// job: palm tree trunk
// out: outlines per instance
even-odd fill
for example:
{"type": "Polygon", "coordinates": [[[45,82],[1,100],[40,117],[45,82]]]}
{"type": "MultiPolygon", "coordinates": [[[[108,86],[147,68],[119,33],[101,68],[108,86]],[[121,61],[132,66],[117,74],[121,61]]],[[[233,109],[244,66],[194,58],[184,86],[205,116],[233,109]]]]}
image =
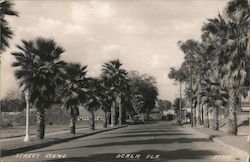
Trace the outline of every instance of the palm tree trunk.
{"type": "Polygon", "coordinates": [[[74,116],[72,116],[70,120],[70,132],[71,134],[75,134],[76,133],[75,129],[76,131],[76,117],[74,116]]]}
{"type": "Polygon", "coordinates": [[[116,105],[115,101],[113,101],[111,111],[111,127],[114,127],[115,125],[115,119],[116,121],[115,116],[115,112],[116,114],[115,109],[115,105],[116,105]]]}
{"type": "Polygon", "coordinates": [[[93,109],[91,112],[91,120],[90,127],[91,125],[91,130],[95,130],[95,115],[93,109]]]}
{"type": "Polygon", "coordinates": [[[193,105],[192,101],[193,103],[192,98],[191,96],[190,102],[191,114],[190,119],[191,127],[195,126],[194,125],[194,112],[193,105]]]}
{"type": "MultiPolygon", "coordinates": [[[[250,28],[248,26],[248,35],[247,33],[248,37],[248,41],[247,50],[248,56],[250,56],[250,40],[249,42],[250,38],[250,28]]],[[[250,8],[250,0],[248,0],[248,5],[250,8]]]]}
{"type": "Polygon", "coordinates": [[[119,95],[118,98],[119,114],[119,125],[120,125],[124,124],[122,122],[122,108],[121,99],[121,95],[119,95]]]}
{"type": "Polygon", "coordinates": [[[103,121],[104,119],[103,124],[103,128],[107,128],[108,116],[108,115],[107,111],[104,111],[104,117],[103,121]]]}
{"type": "Polygon", "coordinates": [[[215,130],[219,130],[219,126],[218,113],[218,106],[215,106],[213,109],[213,129],[215,130]]]}
{"type": "Polygon", "coordinates": [[[193,111],[194,109],[193,114],[193,124],[196,125],[197,121],[197,116],[196,118],[197,111],[196,107],[193,107],[193,111]]]}
{"type": "Polygon", "coordinates": [[[209,109],[208,111],[209,108],[207,104],[204,104],[204,126],[205,128],[209,128],[209,109]]]}
{"type": "Polygon", "coordinates": [[[150,111],[149,110],[145,110],[147,111],[146,114],[146,121],[150,121],[149,120],[150,116],[149,118],[150,111]]]}
{"type": "Polygon", "coordinates": [[[202,102],[201,107],[201,125],[204,125],[204,104],[202,102]]]}
{"type": "Polygon", "coordinates": [[[231,135],[237,135],[237,105],[238,107],[237,102],[237,94],[236,89],[230,88],[229,91],[229,107],[228,124],[228,128],[227,133],[231,135]]]}
{"type": "Polygon", "coordinates": [[[109,110],[107,113],[107,121],[108,125],[111,125],[111,112],[109,110]]]}
{"type": "Polygon", "coordinates": [[[36,113],[37,121],[37,137],[40,139],[44,139],[45,131],[45,112],[44,108],[37,108],[37,115],[36,113]]]}

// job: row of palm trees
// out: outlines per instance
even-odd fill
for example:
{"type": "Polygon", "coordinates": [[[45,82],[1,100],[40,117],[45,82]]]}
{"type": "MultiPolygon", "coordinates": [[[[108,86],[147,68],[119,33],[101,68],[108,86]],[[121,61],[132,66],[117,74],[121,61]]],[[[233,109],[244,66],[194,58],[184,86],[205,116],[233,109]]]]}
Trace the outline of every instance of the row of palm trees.
{"type": "MultiPolygon", "coordinates": [[[[95,119],[94,112],[100,108],[104,111],[104,127],[107,127],[109,115],[111,118],[111,126],[114,126],[117,122],[117,114],[119,114],[118,123],[123,124],[125,120],[125,113],[128,112],[131,114],[146,112],[148,114],[154,107],[158,92],[154,78],[145,74],[143,75],[132,73],[131,77],[128,76],[128,72],[122,67],[122,63],[118,59],[109,61],[103,64],[100,77],[95,78],[87,76],[87,66],[79,63],[67,63],[61,59],[61,55],[65,52],[64,48],[60,46],[52,39],[47,39],[40,37],[36,39],[27,41],[22,39],[20,44],[16,45],[17,51],[11,53],[16,58],[12,65],[15,69],[14,73],[19,83],[21,89],[30,96],[29,101],[33,107],[37,109],[37,136],[41,139],[43,139],[45,134],[45,112],[53,103],[58,101],[62,103],[62,108],[71,116],[70,125],[70,132],[74,134],[76,129],[76,122],[79,115],[79,107],[81,106],[86,108],[91,113],[91,128],[95,130],[95,119]],[[144,104],[140,107],[140,111],[136,111],[133,109],[138,109],[135,105],[136,101],[144,104]],[[141,100],[137,101],[133,100],[134,95],[142,95],[141,100]],[[119,111],[117,112],[117,107],[119,111]]],[[[1,30],[5,31],[1,33],[1,37],[5,38],[0,40],[5,46],[1,50],[8,48],[8,42],[13,33],[10,29],[7,21],[1,21],[1,30]]],[[[19,15],[12,8],[13,5],[10,1],[6,0],[1,3],[1,17],[4,18],[4,15],[19,15]]]]}
{"type": "Polygon", "coordinates": [[[38,136],[40,139],[44,139],[45,125],[45,109],[50,107],[55,101],[61,102],[62,106],[71,117],[70,124],[70,132],[75,134],[76,122],[79,115],[79,107],[84,107],[91,113],[91,128],[95,130],[95,117],[94,112],[100,108],[105,112],[103,126],[107,128],[108,118],[111,112],[111,126],[113,126],[117,123],[117,108],[119,113],[118,124],[121,125],[124,123],[124,113],[129,112],[133,115],[136,113],[139,114],[144,112],[148,114],[154,108],[158,93],[155,80],[150,76],[144,74],[142,76],[138,73],[132,72],[128,77],[128,72],[122,68],[122,64],[119,59],[109,61],[103,64],[100,77],[95,78],[87,76],[87,66],[84,66],[79,63],[68,63],[60,59],[61,54],[63,54],[64,49],[58,45],[51,39],[45,39],[40,37],[34,40],[28,41],[22,40],[22,45],[17,45],[18,51],[11,54],[15,57],[15,62],[11,65],[16,68],[15,70],[15,75],[19,82],[20,87],[26,92],[30,93],[30,104],[37,109],[37,116],[38,136]],[[138,108],[136,102],[142,102],[143,106],[140,107],[140,111],[137,111],[138,108]],[[137,94],[142,96],[140,101],[135,100],[137,94]],[[132,106],[132,110],[128,109],[132,106]]]}
{"type": "MultiPolygon", "coordinates": [[[[44,138],[45,122],[45,109],[50,107],[56,100],[60,100],[63,104],[62,108],[66,110],[71,117],[70,127],[71,133],[75,134],[75,126],[79,113],[79,107],[82,106],[86,107],[89,112],[91,112],[91,128],[95,130],[94,118],[95,120],[94,113],[99,107],[103,108],[105,114],[109,112],[110,106],[106,107],[112,103],[111,114],[112,121],[110,125],[115,126],[115,104],[118,104],[121,113],[121,97],[125,91],[127,83],[127,72],[121,67],[122,65],[119,60],[113,60],[108,62],[103,65],[101,77],[96,78],[87,77],[87,66],[83,66],[79,63],[68,63],[60,59],[61,54],[65,51],[63,48],[56,44],[55,40],[49,39],[39,38],[29,41],[22,40],[22,45],[17,45],[18,51],[12,53],[16,60],[11,66],[16,67],[15,74],[16,77],[19,81],[20,86],[25,91],[30,93],[30,102],[37,111],[37,121],[39,136],[40,140],[44,138]]],[[[119,124],[122,124],[121,118],[121,114],[120,112],[119,120],[119,124]]],[[[107,123],[107,114],[104,122],[107,123]]],[[[107,128],[107,124],[103,125],[107,128]]]]}
{"type": "Polygon", "coordinates": [[[241,94],[241,87],[250,85],[249,79],[250,73],[249,65],[250,47],[250,43],[249,39],[250,35],[250,0],[231,0],[226,6],[223,13],[214,18],[210,18],[203,24],[202,29],[201,42],[191,39],[184,42],[179,41],[178,45],[185,55],[185,59],[180,68],[181,69],[172,69],[170,73],[173,74],[171,78],[187,85],[185,92],[186,96],[191,104],[192,116],[191,125],[202,125],[209,126],[208,113],[209,109],[212,109],[214,113],[214,129],[219,130],[218,117],[218,112],[222,109],[227,110],[228,128],[228,134],[237,134],[237,110],[239,107],[239,101],[241,94]],[[205,111],[203,121],[201,117],[203,110],[205,111]]]}

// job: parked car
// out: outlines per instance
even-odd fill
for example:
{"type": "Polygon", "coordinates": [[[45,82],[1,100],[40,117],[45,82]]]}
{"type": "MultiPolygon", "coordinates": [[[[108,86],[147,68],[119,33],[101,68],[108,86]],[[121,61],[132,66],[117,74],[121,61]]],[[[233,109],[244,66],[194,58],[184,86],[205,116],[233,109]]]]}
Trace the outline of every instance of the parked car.
{"type": "Polygon", "coordinates": [[[163,120],[165,120],[169,121],[173,120],[174,116],[173,114],[168,114],[165,116],[163,116],[163,120]]]}
{"type": "Polygon", "coordinates": [[[133,118],[133,123],[135,124],[139,124],[144,123],[143,117],[140,115],[135,115],[133,118]]]}

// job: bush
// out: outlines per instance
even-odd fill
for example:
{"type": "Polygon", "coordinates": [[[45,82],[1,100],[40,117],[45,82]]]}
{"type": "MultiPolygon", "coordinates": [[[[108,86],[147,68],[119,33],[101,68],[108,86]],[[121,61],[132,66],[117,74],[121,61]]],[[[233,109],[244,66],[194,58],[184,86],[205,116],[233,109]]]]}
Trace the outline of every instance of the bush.
{"type": "Polygon", "coordinates": [[[2,128],[6,128],[13,127],[12,121],[7,119],[3,119],[1,122],[1,126],[2,128]]]}

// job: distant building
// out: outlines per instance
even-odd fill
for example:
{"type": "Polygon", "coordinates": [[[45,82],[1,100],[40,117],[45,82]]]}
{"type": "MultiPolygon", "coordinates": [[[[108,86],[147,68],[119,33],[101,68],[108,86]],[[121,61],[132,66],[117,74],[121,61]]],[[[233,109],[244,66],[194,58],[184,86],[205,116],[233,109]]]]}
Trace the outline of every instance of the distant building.
{"type": "Polygon", "coordinates": [[[241,111],[244,111],[242,112],[246,111],[250,111],[250,91],[249,91],[247,96],[246,97],[242,96],[241,95],[240,103],[241,107],[241,111]]]}
{"type": "MultiPolygon", "coordinates": [[[[82,107],[80,107],[79,112],[80,110],[79,120],[89,120],[91,116],[91,114],[86,108],[82,107]]],[[[100,121],[104,119],[104,111],[101,109],[97,109],[99,110],[95,111],[95,120],[96,120],[100,121]]]]}

